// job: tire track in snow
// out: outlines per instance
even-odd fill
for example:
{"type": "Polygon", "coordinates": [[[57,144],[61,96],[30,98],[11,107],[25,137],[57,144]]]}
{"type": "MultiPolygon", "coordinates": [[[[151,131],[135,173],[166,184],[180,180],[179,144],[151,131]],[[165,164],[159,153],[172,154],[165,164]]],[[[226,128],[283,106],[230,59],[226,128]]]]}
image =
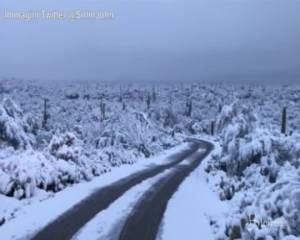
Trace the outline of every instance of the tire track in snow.
{"type": "Polygon", "coordinates": [[[149,240],[155,240],[157,235],[158,230],[168,203],[174,193],[175,193],[179,186],[192,171],[199,166],[203,159],[210,153],[213,148],[213,145],[209,143],[203,142],[205,151],[196,151],[189,157],[188,162],[191,164],[187,164],[187,160],[173,167],[174,170],[165,178],[159,182],[155,183],[151,189],[145,193],[135,206],[135,210],[127,219],[125,223],[118,239],[121,240],[130,240],[134,239],[149,240]]]}
{"type": "Polygon", "coordinates": [[[72,239],[73,240],[99,239],[112,240],[117,240],[119,236],[123,226],[130,213],[134,211],[135,206],[138,200],[142,198],[143,194],[149,190],[156,182],[160,181],[168,175],[173,169],[167,169],[161,173],[149,179],[145,180],[141,183],[135,186],[130,189],[119,198],[111,204],[108,208],[104,210],[99,213],[81,229],[76,234],[72,239]]]}

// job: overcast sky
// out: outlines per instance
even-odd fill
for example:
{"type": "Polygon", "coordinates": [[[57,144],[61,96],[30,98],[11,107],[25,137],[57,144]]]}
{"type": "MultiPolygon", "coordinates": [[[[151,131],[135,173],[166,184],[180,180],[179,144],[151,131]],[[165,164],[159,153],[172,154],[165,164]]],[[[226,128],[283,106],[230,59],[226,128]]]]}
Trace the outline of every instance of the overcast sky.
{"type": "Polygon", "coordinates": [[[217,79],[222,80],[234,78],[242,79],[261,78],[292,78],[300,75],[300,0],[110,0],[1,0],[0,41],[0,76],[28,79],[55,80],[71,79],[108,80],[197,80],[217,79]],[[113,11],[114,20],[104,20],[50,21],[40,20],[28,22],[4,19],[4,9],[8,11],[49,10],[59,10],[67,12],[73,10],[113,11]]]}

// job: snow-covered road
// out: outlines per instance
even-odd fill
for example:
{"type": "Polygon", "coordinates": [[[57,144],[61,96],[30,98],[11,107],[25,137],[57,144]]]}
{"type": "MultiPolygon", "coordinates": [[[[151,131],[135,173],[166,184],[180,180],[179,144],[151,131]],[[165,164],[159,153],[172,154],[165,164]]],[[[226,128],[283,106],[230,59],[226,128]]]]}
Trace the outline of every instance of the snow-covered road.
{"type": "Polygon", "coordinates": [[[120,240],[138,239],[149,240],[155,240],[158,232],[161,221],[169,200],[182,182],[201,162],[213,147],[209,144],[205,144],[197,151],[190,155],[187,159],[170,169],[170,173],[157,182],[139,199],[133,212],[127,218],[118,238],[120,240]]]}
{"type": "MultiPolygon", "coordinates": [[[[189,239],[190,240],[197,240],[200,236],[207,240],[213,240],[214,236],[210,224],[210,217],[221,217],[227,207],[226,203],[220,201],[216,193],[214,193],[206,182],[203,163],[194,171],[181,183],[180,179],[183,173],[182,170],[197,165],[206,153],[205,149],[200,149],[177,165],[151,178],[132,188],[123,195],[106,209],[98,214],[81,229],[72,240],[98,239],[101,240],[138,239],[175,240],[189,239]],[[174,195],[173,192],[177,180],[181,184],[174,195]]],[[[209,160],[209,157],[204,160],[209,160]]]]}
{"type": "Polygon", "coordinates": [[[173,156],[172,161],[167,164],[156,166],[134,174],[118,181],[111,185],[103,188],[97,191],[70,210],[61,216],[37,234],[33,239],[69,239],[73,237],[75,233],[97,214],[107,208],[116,200],[130,189],[144,181],[157,175],[168,169],[172,169],[171,173],[166,176],[163,180],[157,183],[151,188],[149,192],[146,192],[138,203],[138,206],[126,221],[123,229],[120,234],[119,239],[132,239],[138,237],[138,239],[155,239],[159,225],[168,201],[179,185],[192,170],[199,165],[202,159],[212,150],[213,146],[207,142],[197,140],[193,140],[189,148],[173,156]],[[150,211],[153,207],[156,211],[150,211]],[[149,197],[153,200],[148,202],[149,197]]]}
{"type": "Polygon", "coordinates": [[[190,142],[181,148],[162,159],[158,159],[155,164],[147,165],[147,167],[132,167],[136,170],[131,170],[127,169],[128,174],[124,174],[120,169],[120,176],[108,181],[103,185],[105,181],[105,176],[102,180],[102,186],[95,189],[95,184],[89,183],[74,187],[73,191],[70,190],[70,195],[67,191],[60,193],[62,196],[54,196],[53,199],[48,200],[22,208],[21,211],[16,213],[16,218],[8,222],[0,228],[0,236],[2,232],[5,239],[77,239],[75,240],[86,239],[155,239],[169,201],[180,185],[184,180],[201,162],[213,149],[213,145],[207,142],[198,140],[189,140],[190,142]],[[13,227],[21,223],[22,226],[17,234],[13,227]],[[83,189],[89,185],[94,186],[94,191],[83,189]],[[60,202],[61,208],[55,206],[55,202],[60,202]],[[78,197],[74,192],[78,188],[78,197]],[[71,199],[78,198],[77,202],[71,199]],[[49,210],[44,208],[49,206],[49,210]]]}

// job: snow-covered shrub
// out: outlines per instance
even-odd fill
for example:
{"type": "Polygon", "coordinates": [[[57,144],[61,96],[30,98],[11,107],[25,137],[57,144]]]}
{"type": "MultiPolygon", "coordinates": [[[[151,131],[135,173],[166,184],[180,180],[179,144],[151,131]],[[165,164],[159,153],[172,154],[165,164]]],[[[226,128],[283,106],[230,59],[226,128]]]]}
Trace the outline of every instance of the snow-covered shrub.
{"type": "Polygon", "coordinates": [[[170,139],[164,138],[162,133],[145,113],[133,111],[129,114],[123,115],[122,114],[110,119],[110,123],[106,127],[106,131],[102,132],[97,142],[97,146],[107,155],[109,160],[113,166],[119,165],[119,163],[132,163],[139,157],[137,156],[149,157],[158,151],[162,150],[168,144],[170,144],[170,139]],[[128,152],[128,155],[124,152],[128,152]]]}
{"type": "Polygon", "coordinates": [[[56,172],[50,161],[42,154],[36,153],[32,150],[29,150],[0,160],[0,168],[6,176],[6,181],[2,182],[4,188],[2,188],[2,193],[9,196],[13,196],[17,198],[31,197],[34,193],[37,186],[46,189],[51,185],[54,185],[57,178],[56,172]],[[4,192],[3,189],[7,189],[4,192]]]}
{"type": "Polygon", "coordinates": [[[171,128],[179,122],[178,117],[177,117],[172,109],[173,108],[164,108],[159,111],[156,110],[156,120],[161,122],[162,123],[164,127],[171,127],[171,128]]]}
{"type": "Polygon", "coordinates": [[[218,117],[217,120],[217,124],[216,124],[218,132],[220,132],[224,129],[230,124],[231,124],[234,117],[237,117],[238,113],[237,111],[238,107],[238,103],[236,102],[235,102],[230,105],[226,105],[222,107],[221,112],[218,117]]]}
{"type": "Polygon", "coordinates": [[[59,136],[55,135],[54,135],[51,140],[49,146],[49,150],[52,155],[59,159],[62,159],[68,161],[78,162],[81,154],[82,150],[80,146],[79,141],[73,133],[68,132],[59,136]]]}
{"type": "Polygon", "coordinates": [[[26,122],[22,112],[18,106],[9,98],[5,98],[0,106],[0,140],[4,143],[12,146],[16,149],[20,148],[25,149],[30,148],[33,141],[33,139],[27,131],[30,129],[30,125],[26,122]]]}
{"type": "Polygon", "coordinates": [[[265,138],[265,132],[257,134],[253,134],[258,130],[257,125],[257,118],[250,107],[238,104],[238,101],[228,106],[224,106],[217,120],[217,128],[220,134],[222,141],[222,148],[220,164],[220,168],[226,168],[226,173],[233,175],[240,175],[245,168],[255,162],[259,161],[263,153],[269,145],[265,138]]]}
{"type": "Polygon", "coordinates": [[[5,194],[3,195],[8,195],[12,194],[13,184],[14,186],[13,181],[9,175],[4,172],[0,169],[0,193],[5,194]]]}
{"type": "Polygon", "coordinates": [[[54,135],[50,143],[47,151],[37,151],[32,149],[12,152],[7,149],[0,156],[0,193],[8,196],[12,196],[18,198],[28,198],[34,195],[37,188],[43,189],[47,191],[58,191],[64,188],[65,186],[85,180],[90,180],[94,176],[98,176],[103,173],[109,171],[109,165],[101,155],[102,153],[90,151],[84,152],[81,141],[73,134],[69,132],[59,135],[54,135]]]}
{"type": "Polygon", "coordinates": [[[149,148],[151,145],[149,144],[152,140],[154,128],[151,125],[150,121],[144,113],[136,112],[126,117],[122,116],[120,120],[120,124],[118,124],[117,136],[118,142],[122,146],[127,149],[135,149],[146,157],[149,157],[151,153],[149,148]]]}
{"type": "Polygon", "coordinates": [[[250,107],[246,107],[241,104],[236,103],[224,107],[218,119],[218,129],[220,136],[220,142],[221,148],[220,152],[213,157],[207,167],[207,171],[210,175],[210,178],[214,177],[218,192],[222,200],[231,200],[233,207],[231,215],[227,220],[226,235],[229,239],[236,239],[237,235],[239,238],[252,240],[261,239],[269,239],[278,240],[282,239],[287,235],[300,236],[299,205],[300,189],[299,164],[299,137],[296,133],[288,137],[279,134],[275,134],[266,128],[262,128],[250,107]],[[255,223],[249,224],[249,215],[251,220],[255,223]],[[218,179],[214,176],[223,176],[218,179]]]}
{"type": "Polygon", "coordinates": [[[69,92],[65,94],[66,99],[71,99],[72,100],[79,99],[80,95],[78,93],[74,92],[69,92]]]}
{"type": "Polygon", "coordinates": [[[225,105],[222,109],[221,113],[218,115],[216,124],[217,130],[221,135],[224,139],[227,144],[234,138],[242,138],[249,133],[250,133],[257,128],[257,123],[258,119],[253,109],[249,106],[243,105],[236,101],[230,105],[225,105]]]}
{"type": "Polygon", "coordinates": [[[43,153],[31,150],[27,150],[5,158],[0,160],[0,193],[18,198],[27,198],[33,196],[37,188],[43,189],[47,191],[58,191],[64,188],[68,185],[85,180],[89,180],[93,178],[93,176],[98,176],[103,173],[109,171],[109,167],[105,163],[103,159],[96,154],[92,156],[87,156],[83,154],[79,160],[73,158],[73,155],[69,155],[70,151],[62,155],[58,154],[57,156],[68,157],[65,159],[61,158],[57,158],[47,152],[43,153]]]}

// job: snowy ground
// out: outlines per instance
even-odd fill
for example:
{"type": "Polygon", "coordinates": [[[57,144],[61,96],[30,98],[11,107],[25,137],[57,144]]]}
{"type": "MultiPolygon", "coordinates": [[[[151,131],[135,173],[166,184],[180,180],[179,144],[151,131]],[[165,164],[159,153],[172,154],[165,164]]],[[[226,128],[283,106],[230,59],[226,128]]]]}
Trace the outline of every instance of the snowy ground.
{"type": "Polygon", "coordinates": [[[89,182],[80,183],[75,185],[55,194],[48,193],[41,191],[34,197],[30,199],[18,200],[0,195],[0,199],[1,203],[0,208],[0,212],[6,216],[10,216],[5,224],[0,227],[0,233],[1,239],[17,239],[31,235],[55,219],[60,215],[94,192],[98,188],[108,185],[122,178],[130,175],[138,171],[148,168],[154,164],[164,164],[169,161],[168,156],[176,152],[179,152],[187,147],[187,143],[184,144],[164,152],[158,156],[146,160],[142,160],[133,165],[123,165],[122,167],[116,168],[111,172],[96,178],[89,182]],[[16,232],[16,226],[18,226],[18,230],[16,232]]]}

